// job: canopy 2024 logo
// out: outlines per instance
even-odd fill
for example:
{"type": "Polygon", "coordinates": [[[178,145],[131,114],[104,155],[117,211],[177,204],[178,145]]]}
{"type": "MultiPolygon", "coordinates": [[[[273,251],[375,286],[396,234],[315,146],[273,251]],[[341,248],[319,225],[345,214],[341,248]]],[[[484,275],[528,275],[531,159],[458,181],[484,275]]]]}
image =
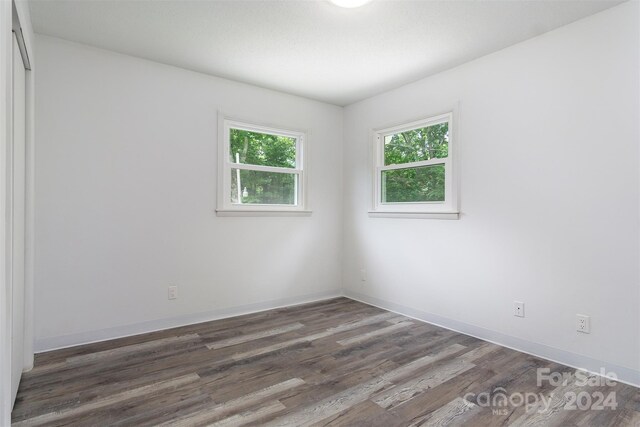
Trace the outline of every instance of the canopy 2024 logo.
{"type": "Polygon", "coordinates": [[[468,402],[481,407],[491,408],[494,415],[507,415],[511,412],[509,408],[525,407],[526,412],[548,413],[555,410],[616,410],[618,405],[615,392],[602,392],[602,388],[616,386],[616,374],[607,372],[602,368],[599,375],[593,374],[578,369],[574,372],[553,372],[548,368],[538,368],[537,373],[537,386],[541,388],[548,386],[555,387],[551,390],[546,392],[517,392],[508,394],[506,389],[498,387],[490,392],[474,393],[467,393],[463,398],[468,402]],[[590,388],[601,388],[600,390],[590,390],[590,388]]]}

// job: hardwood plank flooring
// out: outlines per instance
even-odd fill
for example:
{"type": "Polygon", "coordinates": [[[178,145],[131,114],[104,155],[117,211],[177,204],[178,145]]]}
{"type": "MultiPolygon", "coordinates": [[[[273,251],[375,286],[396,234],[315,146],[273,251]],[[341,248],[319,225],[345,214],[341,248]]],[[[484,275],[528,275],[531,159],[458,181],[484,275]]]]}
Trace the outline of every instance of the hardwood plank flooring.
{"type": "Polygon", "coordinates": [[[23,376],[12,416],[15,426],[230,426],[253,425],[282,426],[437,426],[454,425],[485,426],[513,425],[518,426],[640,426],[640,389],[623,384],[590,386],[583,384],[574,369],[344,298],[329,300],[38,354],[34,369],[23,376]],[[538,372],[542,367],[564,376],[564,383],[538,382],[538,372]]]}

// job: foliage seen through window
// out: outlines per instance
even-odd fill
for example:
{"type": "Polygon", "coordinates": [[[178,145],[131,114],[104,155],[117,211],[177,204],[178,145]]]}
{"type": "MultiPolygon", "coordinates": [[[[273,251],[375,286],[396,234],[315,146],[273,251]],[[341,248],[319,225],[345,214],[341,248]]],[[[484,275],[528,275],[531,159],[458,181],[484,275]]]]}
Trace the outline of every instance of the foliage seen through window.
{"type": "MultiPolygon", "coordinates": [[[[441,165],[435,165],[388,170],[382,172],[382,203],[419,202],[440,202],[445,200],[445,167],[441,165]]],[[[384,141],[384,166],[399,165],[437,159],[443,159],[448,157],[448,142],[449,134],[448,123],[447,122],[405,131],[385,136],[384,141]]]]}
{"type": "MultiPolygon", "coordinates": [[[[296,205],[297,182],[298,175],[291,173],[284,173],[272,171],[244,170],[231,169],[231,203],[255,204],[296,205]]],[[[296,138],[231,128],[230,133],[230,161],[234,163],[283,168],[296,168],[296,138]]]]}

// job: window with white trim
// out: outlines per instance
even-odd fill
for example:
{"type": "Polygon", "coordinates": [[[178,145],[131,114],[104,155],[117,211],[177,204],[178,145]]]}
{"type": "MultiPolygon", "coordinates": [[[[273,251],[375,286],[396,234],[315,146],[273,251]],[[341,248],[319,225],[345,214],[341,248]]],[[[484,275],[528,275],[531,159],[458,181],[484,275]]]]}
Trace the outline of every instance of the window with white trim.
{"type": "Polygon", "coordinates": [[[269,127],[227,119],[223,119],[223,128],[221,133],[222,147],[219,151],[222,161],[220,165],[222,174],[219,178],[219,201],[218,211],[244,211],[293,212],[305,210],[306,190],[304,167],[304,150],[305,134],[302,132],[269,127]]]}
{"type": "Polygon", "coordinates": [[[441,115],[373,132],[375,168],[374,175],[374,209],[372,213],[411,214],[446,214],[457,215],[456,187],[454,170],[454,148],[452,134],[452,113],[441,115]]]}

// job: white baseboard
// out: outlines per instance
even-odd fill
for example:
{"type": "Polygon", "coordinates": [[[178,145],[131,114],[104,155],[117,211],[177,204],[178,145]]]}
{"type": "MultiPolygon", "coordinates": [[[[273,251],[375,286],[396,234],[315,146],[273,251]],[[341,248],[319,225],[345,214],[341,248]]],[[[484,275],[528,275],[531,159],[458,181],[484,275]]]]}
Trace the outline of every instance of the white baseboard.
{"type": "Polygon", "coordinates": [[[161,319],[116,327],[61,336],[42,338],[35,341],[36,353],[152,332],[263,311],[325,300],[342,296],[441,327],[468,335],[509,348],[572,367],[601,375],[601,369],[617,374],[616,380],[640,388],[640,371],[610,363],[542,344],[533,342],[477,326],[444,317],[348,290],[343,292],[336,290],[321,293],[285,298],[199,313],[166,319],[161,319]]]}
{"type": "Polygon", "coordinates": [[[512,349],[575,368],[585,370],[600,375],[603,368],[605,372],[616,374],[615,380],[640,388],[640,371],[599,360],[542,344],[529,341],[523,339],[437,315],[348,290],[344,290],[344,295],[348,298],[438,326],[468,335],[512,349]]]}
{"type": "Polygon", "coordinates": [[[167,319],[160,319],[99,330],[90,331],[60,336],[41,338],[37,339],[34,346],[36,354],[53,350],[114,339],[173,328],[248,314],[274,309],[320,301],[343,296],[341,289],[340,290],[297,296],[227,308],[213,310],[209,312],[191,314],[167,319]]]}

